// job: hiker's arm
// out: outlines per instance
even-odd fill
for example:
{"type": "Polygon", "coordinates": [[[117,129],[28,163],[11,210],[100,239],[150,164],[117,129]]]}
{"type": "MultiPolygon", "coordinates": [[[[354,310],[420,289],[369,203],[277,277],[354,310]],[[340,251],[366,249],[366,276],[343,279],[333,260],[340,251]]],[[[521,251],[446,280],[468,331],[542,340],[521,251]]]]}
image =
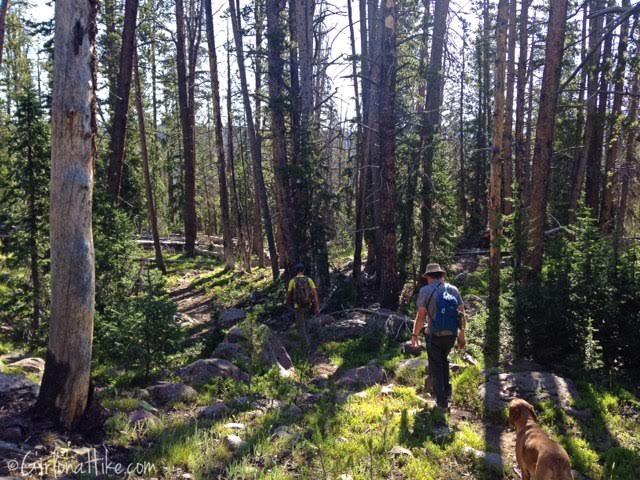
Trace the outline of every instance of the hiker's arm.
{"type": "Polygon", "coordinates": [[[292,306],[292,299],[293,289],[291,288],[291,284],[288,285],[285,301],[285,304],[289,306],[292,306]]]}
{"type": "Polygon", "coordinates": [[[320,305],[318,292],[316,287],[315,289],[314,287],[313,292],[315,304],[315,312],[314,312],[317,316],[320,312],[320,305]]]}
{"type": "Polygon", "coordinates": [[[412,345],[417,348],[419,341],[419,336],[424,326],[425,320],[427,315],[427,311],[426,307],[419,307],[416,316],[414,324],[414,328],[412,334],[412,345]]]}
{"type": "Polygon", "coordinates": [[[465,333],[467,325],[467,318],[465,309],[464,305],[460,305],[458,310],[460,313],[461,320],[460,323],[460,328],[458,334],[458,348],[464,349],[466,345],[466,340],[465,333]]]}

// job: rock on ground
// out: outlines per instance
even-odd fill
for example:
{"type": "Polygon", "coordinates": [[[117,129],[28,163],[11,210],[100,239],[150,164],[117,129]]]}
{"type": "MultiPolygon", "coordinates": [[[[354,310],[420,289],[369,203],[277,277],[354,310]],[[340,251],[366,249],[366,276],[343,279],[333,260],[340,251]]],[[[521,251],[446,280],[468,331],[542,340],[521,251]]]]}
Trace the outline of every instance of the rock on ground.
{"type": "Polygon", "coordinates": [[[249,358],[244,348],[238,343],[231,343],[227,341],[224,341],[216,346],[211,355],[214,358],[218,358],[246,365],[249,363],[249,358]]]}
{"type": "Polygon", "coordinates": [[[483,399],[488,410],[492,412],[500,412],[513,398],[522,398],[534,404],[544,400],[549,400],[556,406],[563,409],[569,409],[572,403],[581,397],[575,384],[572,380],[558,376],[552,373],[535,371],[517,372],[495,373],[488,376],[485,383],[480,388],[480,394],[483,399]]]}
{"type": "Polygon", "coordinates": [[[234,451],[238,450],[242,448],[247,444],[242,438],[237,435],[232,434],[227,436],[223,439],[225,443],[230,450],[234,451]]]}
{"type": "Polygon", "coordinates": [[[249,382],[249,375],[227,360],[216,358],[200,359],[188,365],[177,370],[177,375],[186,383],[198,385],[209,383],[213,378],[231,378],[238,381],[249,382]]]}
{"type": "Polygon", "coordinates": [[[484,460],[486,466],[497,473],[502,475],[504,467],[504,463],[502,457],[497,453],[486,452],[482,451],[469,447],[464,447],[462,451],[473,457],[484,460]]]}
{"type": "Polygon", "coordinates": [[[229,412],[229,408],[227,406],[224,402],[218,402],[210,406],[203,408],[198,415],[202,418],[211,419],[215,420],[223,418],[227,416],[229,412]]]}
{"type": "Polygon", "coordinates": [[[187,402],[193,399],[197,396],[197,392],[190,386],[182,383],[176,383],[162,382],[153,386],[152,386],[147,389],[153,400],[160,405],[164,405],[173,402],[179,402],[177,401],[187,402]]]}
{"type": "Polygon", "coordinates": [[[22,375],[15,375],[5,374],[0,372],[0,409],[12,410],[11,405],[17,406],[23,403],[32,403],[36,398],[39,391],[39,386],[29,380],[22,375]]]}
{"type": "Polygon", "coordinates": [[[244,310],[236,308],[231,308],[221,312],[216,322],[218,327],[223,329],[227,329],[232,327],[239,323],[246,318],[246,313],[244,310]]]}
{"type": "Polygon", "coordinates": [[[152,413],[148,411],[143,408],[139,408],[130,412],[129,412],[128,416],[129,422],[135,425],[143,423],[155,423],[159,421],[158,417],[152,413]]]}
{"type": "Polygon", "coordinates": [[[349,370],[342,374],[336,383],[338,387],[342,387],[351,388],[359,386],[371,386],[377,384],[383,384],[386,380],[386,374],[383,368],[376,365],[366,365],[368,366],[359,367],[349,370]]]}

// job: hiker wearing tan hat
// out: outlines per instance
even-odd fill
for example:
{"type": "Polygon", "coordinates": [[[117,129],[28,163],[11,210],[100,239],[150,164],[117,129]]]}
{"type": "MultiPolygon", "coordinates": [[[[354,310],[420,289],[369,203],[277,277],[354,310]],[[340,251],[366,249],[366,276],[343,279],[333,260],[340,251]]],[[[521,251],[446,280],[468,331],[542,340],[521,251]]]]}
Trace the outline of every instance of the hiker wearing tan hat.
{"type": "Polygon", "coordinates": [[[416,316],[412,338],[412,346],[418,347],[420,334],[425,333],[428,356],[428,374],[436,396],[438,406],[448,409],[452,391],[449,376],[449,365],[448,356],[457,338],[458,348],[463,349],[466,344],[465,336],[466,324],[466,319],[463,301],[458,289],[454,286],[445,282],[445,271],[436,263],[429,263],[423,275],[429,283],[421,289],[418,295],[417,305],[418,309],[416,316]]]}

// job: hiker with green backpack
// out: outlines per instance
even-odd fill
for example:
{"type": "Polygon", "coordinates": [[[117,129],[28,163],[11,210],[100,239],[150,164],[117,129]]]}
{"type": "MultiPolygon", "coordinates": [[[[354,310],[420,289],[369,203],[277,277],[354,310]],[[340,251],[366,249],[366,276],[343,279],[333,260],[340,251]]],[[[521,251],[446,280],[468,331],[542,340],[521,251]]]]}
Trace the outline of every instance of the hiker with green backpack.
{"type": "Polygon", "coordinates": [[[304,264],[298,264],[295,268],[296,276],[290,280],[287,291],[287,295],[286,304],[295,309],[295,318],[297,327],[300,335],[304,341],[307,352],[309,352],[311,347],[307,329],[307,320],[311,313],[317,315],[320,311],[320,307],[318,294],[316,286],[312,279],[304,275],[304,264]]]}
{"type": "Polygon", "coordinates": [[[458,348],[463,349],[466,344],[465,334],[466,326],[466,316],[461,295],[456,287],[445,282],[445,272],[437,263],[428,264],[424,276],[429,283],[420,290],[417,302],[418,311],[416,316],[412,338],[412,346],[418,347],[420,334],[425,334],[428,357],[428,373],[436,398],[438,407],[448,410],[452,392],[449,374],[449,365],[448,356],[457,339],[458,348]]]}

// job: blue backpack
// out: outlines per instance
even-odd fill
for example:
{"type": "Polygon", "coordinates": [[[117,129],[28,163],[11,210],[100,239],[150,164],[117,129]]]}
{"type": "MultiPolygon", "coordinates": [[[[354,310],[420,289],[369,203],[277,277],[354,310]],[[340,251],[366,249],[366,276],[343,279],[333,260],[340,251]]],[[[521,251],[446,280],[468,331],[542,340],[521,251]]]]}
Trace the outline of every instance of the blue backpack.
{"type": "Polygon", "coordinates": [[[434,334],[439,332],[446,331],[457,332],[458,326],[458,314],[459,300],[449,290],[449,286],[445,284],[443,290],[436,289],[437,294],[436,299],[436,314],[435,319],[432,319],[432,325],[431,330],[434,334]]]}

